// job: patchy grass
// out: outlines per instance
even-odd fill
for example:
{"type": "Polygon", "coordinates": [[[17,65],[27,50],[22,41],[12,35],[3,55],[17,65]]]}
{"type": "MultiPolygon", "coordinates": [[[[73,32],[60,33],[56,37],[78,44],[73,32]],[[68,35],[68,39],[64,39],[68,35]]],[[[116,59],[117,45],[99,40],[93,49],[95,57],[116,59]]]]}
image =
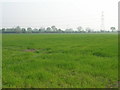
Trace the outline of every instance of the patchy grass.
{"type": "Polygon", "coordinates": [[[117,34],[3,34],[3,87],[6,88],[39,88],[104,88],[108,87],[112,88],[117,87],[116,83],[114,82],[118,82],[118,40],[117,42],[118,37],[117,34]]]}

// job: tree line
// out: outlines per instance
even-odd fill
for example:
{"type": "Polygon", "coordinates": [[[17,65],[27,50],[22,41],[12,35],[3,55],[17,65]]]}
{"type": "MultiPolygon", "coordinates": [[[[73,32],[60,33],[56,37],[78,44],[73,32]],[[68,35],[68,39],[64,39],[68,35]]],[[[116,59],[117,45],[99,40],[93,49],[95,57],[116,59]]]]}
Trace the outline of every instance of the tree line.
{"type": "Polygon", "coordinates": [[[77,29],[75,32],[72,28],[64,29],[66,30],[59,29],[55,26],[53,26],[45,28],[42,27],[38,29],[36,28],[32,29],[31,27],[26,28],[22,28],[19,26],[18,26],[14,28],[3,28],[1,29],[2,33],[98,33],[113,32],[117,32],[116,28],[114,27],[110,27],[110,30],[106,31],[108,30],[101,30],[97,31],[96,29],[96,31],[88,27],[85,29],[84,30],[81,26],[77,27],[77,29]]]}

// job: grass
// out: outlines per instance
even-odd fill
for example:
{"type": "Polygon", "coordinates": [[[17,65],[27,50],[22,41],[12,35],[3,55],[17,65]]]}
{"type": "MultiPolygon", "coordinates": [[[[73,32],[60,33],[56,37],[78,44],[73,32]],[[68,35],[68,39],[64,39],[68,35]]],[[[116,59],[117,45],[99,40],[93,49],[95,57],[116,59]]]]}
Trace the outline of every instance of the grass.
{"type": "Polygon", "coordinates": [[[118,77],[118,38],[117,34],[3,34],[3,88],[102,88],[117,87],[118,77]]]}
{"type": "Polygon", "coordinates": [[[0,89],[2,89],[2,34],[0,32],[0,89]]]}

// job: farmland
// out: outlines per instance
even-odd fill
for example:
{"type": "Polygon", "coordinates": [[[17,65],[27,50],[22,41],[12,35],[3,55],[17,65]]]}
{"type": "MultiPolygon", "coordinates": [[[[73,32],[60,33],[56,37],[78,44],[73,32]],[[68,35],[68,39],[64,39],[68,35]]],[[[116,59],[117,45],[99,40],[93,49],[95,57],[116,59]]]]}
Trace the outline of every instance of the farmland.
{"type": "Polygon", "coordinates": [[[3,87],[6,88],[60,88],[96,88],[117,87],[118,75],[118,35],[116,34],[3,34],[3,50],[2,48],[3,57],[2,55],[3,61],[2,59],[3,67],[3,87]]]}

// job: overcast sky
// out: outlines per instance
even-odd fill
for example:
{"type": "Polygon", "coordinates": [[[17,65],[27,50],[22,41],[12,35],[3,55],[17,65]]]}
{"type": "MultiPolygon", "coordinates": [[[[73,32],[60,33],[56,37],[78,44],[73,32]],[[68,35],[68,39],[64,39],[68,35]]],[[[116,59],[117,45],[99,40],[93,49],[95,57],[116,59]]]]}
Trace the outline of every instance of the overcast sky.
{"type": "Polygon", "coordinates": [[[109,29],[111,26],[115,26],[117,29],[118,23],[118,1],[120,0],[5,0],[0,2],[0,7],[2,7],[1,15],[0,14],[2,20],[0,20],[0,25],[2,24],[1,28],[2,27],[13,27],[17,26],[26,27],[38,28],[42,27],[46,27],[54,25],[59,28],[63,29],[70,28],[76,29],[76,27],[81,26],[84,28],[89,27],[96,30],[96,29],[99,30],[101,25],[101,12],[104,11],[104,17],[105,29],[109,29]]]}

